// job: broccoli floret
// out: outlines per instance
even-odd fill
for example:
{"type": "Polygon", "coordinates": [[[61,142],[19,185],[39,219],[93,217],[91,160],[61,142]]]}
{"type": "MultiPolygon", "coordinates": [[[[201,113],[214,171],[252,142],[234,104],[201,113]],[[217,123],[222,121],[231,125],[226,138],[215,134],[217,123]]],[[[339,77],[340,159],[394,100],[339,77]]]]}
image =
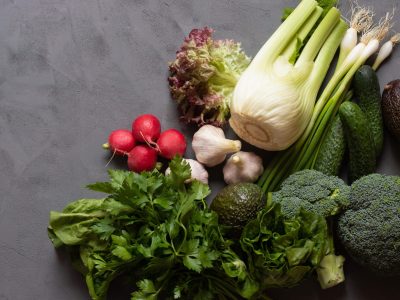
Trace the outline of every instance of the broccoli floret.
{"type": "Polygon", "coordinates": [[[290,217],[296,215],[301,207],[317,214],[326,217],[336,215],[347,208],[349,204],[350,187],[342,180],[335,176],[329,176],[315,170],[303,170],[293,174],[286,179],[282,184],[280,191],[273,193],[272,198],[273,201],[281,204],[284,214],[290,217]]]}
{"type": "Polygon", "coordinates": [[[335,251],[332,230],[332,221],[331,216],[337,215],[349,207],[350,188],[344,181],[337,177],[324,174],[315,170],[302,170],[291,175],[283,182],[280,191],[272,193],[272,202],[281,204],[283,214],[288,217],[292,217],[297,214],[301,208],[327,218],[327,221],[330,226],[328,241],[328,246],[326,250],[326,256],[323,257],[317,269],[318,281],[323,289],[332,287],[344,281],[345,280],[343,269],[344,257],[335,255],[335,251]]]}
{"type": "Polygon", "coordinates": [[[353,183],[351,187],[350,204],[349,209],[339,217],[338,226],[338,235],[341,241],[348,253],[356,262],[377,274],[388,276],[396,276],[400,274],[400,177],[377,174],[372,174],[361,178],[353,183]]]}

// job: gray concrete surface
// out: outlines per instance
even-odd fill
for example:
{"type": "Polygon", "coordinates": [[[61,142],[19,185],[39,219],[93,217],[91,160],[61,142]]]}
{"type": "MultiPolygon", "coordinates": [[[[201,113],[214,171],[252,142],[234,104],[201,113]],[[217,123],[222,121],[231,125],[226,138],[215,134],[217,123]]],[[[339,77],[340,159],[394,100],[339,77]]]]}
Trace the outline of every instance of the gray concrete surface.
{"type": "MultiPolygon", "coordinates": [[[[95,196],[83,188],[85,184],[106,179],[107,167],[120,168],[125,166],[115,161],[106,167],[108,156],[100,147],[111,130],[120,127],[130,127],[131,120],[138,114],[150,112],[160,116],[164,128],[174,127],[183,130],[189,139],[192,131],[177,121],[176,107],[169,97],[166,79],[168,62],[172,59],[183,38],[192,28],[208,25],[216,29],[216,38],[232,38],[241,42],[248,55],[253,55],[279,24],[282,7],[293,5],[298,1],[250,0],[163,0],[0,0],[0,300],[70,300],[89,299],[84,282],[78,273],[72,269],[64,252],[56,252],[47,237],[46,230],[50,210],[61,210],[69,201],[88,196],[95,196]]],[[[311,279],[298,288],[270,292],[274,299],[341,299],[352,300],[399,299],[399,278],[391,279],[377,278],[361,269],[348,260],[346,267],[346,284],[324,292],[311,279]]],[[[390,174],[400,174],[400,145],[387,138],[384,155],[378,171],[390,174]]],[[[400,77],[400,48],[396,53],[379,71],[381,83],[400,77]]],[[[129,299],[130,286],[118,281],[111,287],[109,299],[129,299]]],[[[391,9],[394,2],[382,0],[375,3],[378,16],[391,9]]],[[[219,168],[212,170],[211,183],[214,192],[222,185],[219,168]]],[[[374,5],[375,1],[358,0],[359,2],[374,5]]],[[[189,148],[188,156],[193,155],[189,148]]],[[[400,30],[399,23],[395,29],[400,30]]]]}

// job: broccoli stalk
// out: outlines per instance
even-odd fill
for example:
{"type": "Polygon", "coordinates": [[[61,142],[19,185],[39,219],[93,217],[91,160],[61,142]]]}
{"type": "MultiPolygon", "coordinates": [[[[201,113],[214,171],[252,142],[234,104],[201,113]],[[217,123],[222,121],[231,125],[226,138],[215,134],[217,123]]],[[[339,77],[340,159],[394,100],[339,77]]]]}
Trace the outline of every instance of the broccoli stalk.
{"type": "Polygon", "coordinates": [[[328,236],[327,251],[325,256],[322,259],[316,271],[319,283],[322,289],[327,289],[339,284],[345,280],[344,272],[343,267],[345,259],[343,256],[335,254],[335,250],[333,236],[333,225],[332,219],[328,218],[327,217],[328,227],[329,225],[328,236]]]}

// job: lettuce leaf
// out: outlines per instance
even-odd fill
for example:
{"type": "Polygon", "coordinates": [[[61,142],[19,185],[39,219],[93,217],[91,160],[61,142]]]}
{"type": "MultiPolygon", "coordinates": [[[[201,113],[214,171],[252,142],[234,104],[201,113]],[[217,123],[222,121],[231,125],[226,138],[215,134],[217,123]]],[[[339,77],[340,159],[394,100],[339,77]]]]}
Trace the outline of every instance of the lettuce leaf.
{"type": "Polygon", "coordinates": [[[214,40],[212,37],[213,29],[206,27],[201,29],[193,29],[185,39],[179,50],[177,52],[175,60],[169,64],[169,69],[170,75],[168,79],[170,91],[173,99],[178,103],[178,108],[181,115],[181,119],[185,122],[199,125],[210,124],[217,126],[222,126],[227,120],[229,116],[229,104],[231,100],[233,91],[238,79],[243,71],[247,68],[250,60],[243,51],[240,44],[231,40],[214,40]]]}
{"type": "Polygon", "coordinates": [[[300,283],[304,278],[312,273],[318,265],[324,255],[327,248],[327,239],[328,229],[327,224],[324,218],[315,214],[302,210],[293,218],[288,219],[283,217],[281,210],[279,205],[272,205],[269,209],[264,209],[258,213],[257,218],[249,222],[244,229],[240,241],[241,247],[246,254],[250,273],[261,283],[263,288],[280,287],[291,287],[300,283]]]}

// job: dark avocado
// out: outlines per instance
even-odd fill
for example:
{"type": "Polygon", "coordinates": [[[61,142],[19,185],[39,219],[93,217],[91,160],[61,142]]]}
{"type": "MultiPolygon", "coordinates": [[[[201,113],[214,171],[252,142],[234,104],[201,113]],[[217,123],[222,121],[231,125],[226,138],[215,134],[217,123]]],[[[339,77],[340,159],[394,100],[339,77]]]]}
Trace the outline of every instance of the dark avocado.
{"type": "Polygon", "coordinates": [[[211,203],[210,208],[218,214],[220,223],[234,228],[234,230],[240,230],[245,226],[248,221],[253,219],[256,217],[257,213],[263,206],[263,193],[261,189],[258,185],[251,183],[238,183],[236,184],[232,184],[225,187],[220,191],[211,203]]]}
{"type": "Polygon", "coordinates": [[[384,122],[388,130],[396,137],[399,142],[400,140],[400,79],[397,79],[388,83],[385,87],[383,92],[382,99],[382,109],[384,122]]]}

